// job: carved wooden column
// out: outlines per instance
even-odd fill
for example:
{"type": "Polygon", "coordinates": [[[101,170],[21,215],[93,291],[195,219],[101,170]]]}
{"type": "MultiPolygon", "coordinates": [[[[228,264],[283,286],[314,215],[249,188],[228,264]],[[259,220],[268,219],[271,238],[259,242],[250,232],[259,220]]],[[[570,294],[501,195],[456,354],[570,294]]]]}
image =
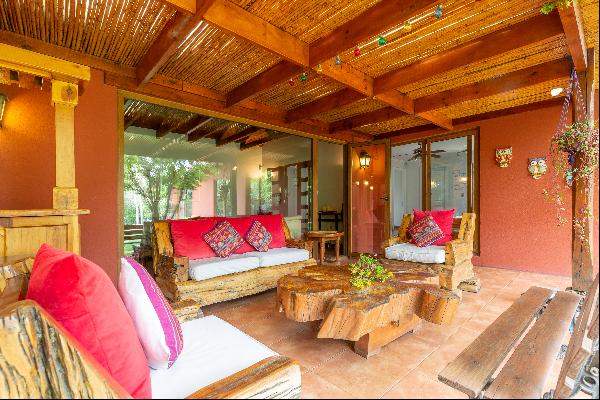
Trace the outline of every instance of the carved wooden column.
{"type": "Polygon", "coordinates": [[[78,100],[78,85],[58,80],[52,80],[52,103],[55,109],[56,155],[55,159],[56,167],[56,186],[53,190],[53,209],[78,209],[78,190],[75,184],[74,127],[74,110],[78,100]]]}
{"type": "MultiPolygon", "coordinates": [[[[573,218],[578,215],[582,215],[582,210],[590,210],[587,216],[581,218],[583,234],[583,238],[573,228],[572,251],[572,285],[573,289],[581,291],[587,291],[592,283],[594,278],[593,272],[594,242],[594,221],[593,210],[595,185],[596,179],[591,179],[587,182],[581,181],[575,179],[573,182],[572,194],[573,198],[572,203],[572,210],[573,218]]],[[[595,88],[594,75],[595,56],[593,47],[587,52],[587,70],[578,76],[589,118],[594,118],[594,92],[595,88]]],[[[582,161],[580,157],[576,155],[574,167],[576,169],[580,168],[582,161]]],[[[573,120],[577,119],[577,115],[575,111],[573,114],[573,120]]],[[[578,100],[574,99],[573,104],[578,100]]]]}

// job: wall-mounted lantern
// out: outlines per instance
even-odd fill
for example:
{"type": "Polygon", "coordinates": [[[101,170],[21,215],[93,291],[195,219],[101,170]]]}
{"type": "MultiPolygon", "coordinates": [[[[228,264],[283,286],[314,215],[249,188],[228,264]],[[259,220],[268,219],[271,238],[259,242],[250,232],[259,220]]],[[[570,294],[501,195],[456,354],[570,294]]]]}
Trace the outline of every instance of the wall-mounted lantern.
{"type": "Polygon", "coordinates": [[[360,168],[365,169],[369,167],[371,163],[372,158],[367,152],[363,150],[360,154],[359,157],[359,162],[360,168]]]}
{"type": "Polygon", "coordinates": [[[5,108],[8,101],[8,97],[5,94],[1,93],[0,94],[0,128],[2,127],[2,123],[4,115],[5,108]]]}

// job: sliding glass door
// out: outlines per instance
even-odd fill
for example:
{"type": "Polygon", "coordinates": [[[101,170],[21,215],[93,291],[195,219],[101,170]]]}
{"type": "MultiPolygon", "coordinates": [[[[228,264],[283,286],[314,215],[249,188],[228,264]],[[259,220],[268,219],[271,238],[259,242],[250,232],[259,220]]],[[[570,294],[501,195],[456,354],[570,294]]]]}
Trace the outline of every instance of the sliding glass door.
{"type": "Polygon", "coordinates": [[[404,214],[412,212],[413,208],[433,210],[438,209],[455,209],[455,220],[457,228],[463,212],[473,212],[478,213],[478,162],[476,149],[478,136],[478,131],[468,131],[449,135],[433,137],[414,142],[405,143],[393,146],[391,150],[391,225],[392,233],[396,234],[404,214]]]}

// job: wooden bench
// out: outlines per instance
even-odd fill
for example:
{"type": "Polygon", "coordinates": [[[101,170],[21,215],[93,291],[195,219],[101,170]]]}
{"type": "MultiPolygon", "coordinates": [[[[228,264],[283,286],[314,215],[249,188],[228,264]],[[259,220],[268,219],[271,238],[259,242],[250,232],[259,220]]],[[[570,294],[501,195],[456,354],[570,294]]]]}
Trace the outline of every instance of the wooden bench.
{"type": "Polygon", "coordinates": [[[598,277],[596,277],[577,320],[563,363],[559,380],[555,387],[550,381],[554,364],[564,353],[564,347],[582,298],[575,293],[536,287],[531,287],[474,340],[460,355],[446,366],[439,375],[439,380],[473,398],[545,398],[554,397],[563,398],[580,389],[579,384],[593,355],[595,346],[597,364],[598,322],[598,277]]]}
{"type": "Polygon", "coordinates": [[[124,237],[124,244],[128,244],[139,245],[145,237],[144,229],[144,225],[130,225],[126,224],[123,231],[124,237]]]}

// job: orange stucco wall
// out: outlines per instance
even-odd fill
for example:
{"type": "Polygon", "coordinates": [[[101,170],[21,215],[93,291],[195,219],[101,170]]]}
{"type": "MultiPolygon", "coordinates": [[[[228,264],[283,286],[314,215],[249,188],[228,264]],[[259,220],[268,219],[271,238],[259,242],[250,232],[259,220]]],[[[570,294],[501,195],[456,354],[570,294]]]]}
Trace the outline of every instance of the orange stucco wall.
{"type": "MultiPolygon", "coordinates": [[[[86,83],[75,112],[75,128],[76,182],[79,189],[79,207],[91,209],[91,214],[80,218],[82,237],[81,254],[104,268],[112,279],[116,282],[118,259],[117,216],[117,93],[116,88],[103,85],[103,73],[93,70],[92,80],[86,83]]],[[[6,109],[3,126],[0,130],[0,181],[2,185],[0,192],[0,209],[52,208],[52,189],[55,183],[54,144],[54,110],[51,105],[49,86],[40,91],[35,89],[26,90],[13,86],[0,85],[0,92],[7,94],[10,99],[6,109]]]]}
{"type": "MultiPolygon", "coordinates": [[[[534,180],[527,171],[528,158],[547,156],[551,137],[555,131],[561,110],[560,106],[542,109],[456,126],[457,130],[480,127],[480,256],[473,259],[476,265],[515,269],[562,275],[571,275],[571,230],[569,225],[557,226],[555,205],[546,201],[542,191],[551,185],[550,170],[542,179],[534,180]],[[513,160],[509,168],[499,168],[495,161],[495,149],[513,146],[513,160]]],[[[596,217],[594,246],[596,253],[595,266],[598,270],[598,221],[596,217]]],[[[402,141],[425,136],[431,133],[427,132],[402,137],[402,141]]],[[[598,217],[598,187],[596,186],[594,215],[598,217]]],[[[565,204],[570,205],[570,195],[565,204]]]]}

